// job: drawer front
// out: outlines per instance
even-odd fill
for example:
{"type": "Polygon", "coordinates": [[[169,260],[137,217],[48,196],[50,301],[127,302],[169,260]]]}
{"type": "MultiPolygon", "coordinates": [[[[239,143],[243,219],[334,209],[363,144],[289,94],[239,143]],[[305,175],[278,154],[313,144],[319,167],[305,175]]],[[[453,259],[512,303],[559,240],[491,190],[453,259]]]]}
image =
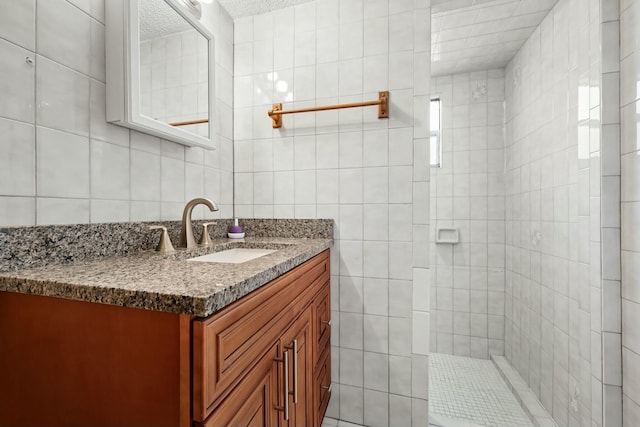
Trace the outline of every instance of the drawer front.
{"type": "Polygon", "coordinates": [[[314,384],[314,410],[316,423],[317,427],[321,425],[331,396],[331,353],[330,348],[326,348],[321,357],[321,362],[318,366],[316,373],[316,378],[314,384]]]}
{"type": "Polygon", "coordinates": [[[316,297],[314,301],[315,310],[314,323],[316,343],[315,342],[314,363],[318,363],[321,356],[325,349],[330,346],[331,324],[330,291],[330,283],[328,280],[322,287],[322,289],[316,297]]]}
{"type": "Polygon", "coordinates": [[[203,421],[271,345],[276,342],[282,333],[311,302],[312,297],[329,277],[329,262],[328,251],[326,251],[276,279],[207,319],[194,321],[194,335],[193,340],[194,350],[193,400],[195,421],[203,421]]]}

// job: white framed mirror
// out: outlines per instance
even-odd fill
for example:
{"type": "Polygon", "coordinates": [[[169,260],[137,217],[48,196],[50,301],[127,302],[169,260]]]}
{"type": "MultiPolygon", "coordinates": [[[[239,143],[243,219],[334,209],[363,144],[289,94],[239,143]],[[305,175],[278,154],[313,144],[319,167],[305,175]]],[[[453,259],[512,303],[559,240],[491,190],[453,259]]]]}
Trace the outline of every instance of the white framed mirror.
{"type": "Polygon", "coordinates": [[[106,110],[108,122],[189,146],[215,149],[214,100],[215,77],[214,72],[215,45],[213,36],[182,2],[192,0],[110,0],[105,3],[107,102],[106,110]]]}

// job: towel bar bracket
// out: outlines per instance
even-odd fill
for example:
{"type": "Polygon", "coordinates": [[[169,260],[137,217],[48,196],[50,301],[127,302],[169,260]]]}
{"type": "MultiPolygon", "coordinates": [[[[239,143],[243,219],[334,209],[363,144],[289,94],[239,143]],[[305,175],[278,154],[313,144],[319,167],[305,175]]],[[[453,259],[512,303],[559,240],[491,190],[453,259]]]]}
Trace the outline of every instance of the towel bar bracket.
{"type": "MultiPolygon", "coordinates": [[[[270,114],[270,116],[272,120],[272,127],[275,128],[281,128],[282,126],[282,114],[270,114]]],[[[282,104],[280,103],[276,103],[278,104],[273,104],[273,108],[271,112],[276,113],[280,111],[282,111],[282,104]]]]}

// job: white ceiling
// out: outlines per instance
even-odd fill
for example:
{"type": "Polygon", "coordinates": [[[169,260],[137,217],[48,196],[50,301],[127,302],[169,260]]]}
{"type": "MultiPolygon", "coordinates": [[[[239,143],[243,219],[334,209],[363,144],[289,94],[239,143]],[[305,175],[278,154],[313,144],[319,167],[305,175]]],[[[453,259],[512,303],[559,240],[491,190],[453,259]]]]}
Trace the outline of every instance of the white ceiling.
{"type": "MultiPolygon", "coordinates": [[[[441,75],[505,67],[558,0],[431,0],[432,10],[432,69],[432,75],[441,75]]],[[[314,0],[218,0],[234,19],[239,17],[253,15],[312,1],[314,0]]]]}
{"type": "Polygon", "coordinates": [[[432,0],[432,63],[431,70],[432,76],[498,68],[503,68],[516,53],[558,0],[432,0]]]}
{"type": "Polygon", "coordinates": [[[152,0],[141,0],[139,3],[140,40],[146,40],[164,36],[191,29],[191,25],[170,6],[164,2],[160,2],[152,0]]]}
{"type": "Polygon", "coordinates": [[[248,16],[268,12],[274,10],[296,5],[309,2],[314,0],[217,0],[221,5],[230,15],[234,19],[244,16],[248,16]]]}

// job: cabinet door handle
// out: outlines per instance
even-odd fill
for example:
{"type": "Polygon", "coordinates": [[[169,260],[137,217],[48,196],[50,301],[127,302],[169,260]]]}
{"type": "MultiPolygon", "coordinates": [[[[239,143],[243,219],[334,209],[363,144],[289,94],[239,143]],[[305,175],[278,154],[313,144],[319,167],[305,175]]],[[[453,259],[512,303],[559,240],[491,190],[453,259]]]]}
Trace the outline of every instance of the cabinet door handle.
{"type": "Polygon", "coordinates": [[[289,352],[285,351],[283,357],[284,358],[279,358],[273,359],[277,362],[283,362],[284,366],[284,406],[277,406],[274,408],[278,411],[283,411],[285,420],[289,421],[289,405],[288,398],[289,394],[288,385],[288,353],[289,352]]]}
{"type": "Polygon", "coordinates": [[[332,389],[332,384],[328,385],[330,386],[321,386],[322,389],[328,391],[326,392],[331,393],[332,389]]]}
{"type": "Polygon", "coordinates": [[[323,320],[322,323],[327,324],[325,325],[331,326],[332,323],[331,320],[323,320]]]}
{"type": "Polygon", "coordinates": [[[288,352],[285,351],[283,357],[284,355],[284,406],[285,420],[289,420],[289,404],[288,397],[289,393],[288,386],[288,381],[289,377],[288,372],[288,352]]]}
{"type": "Polygon", "coordinates": [[[298,404],[298,371],[297,352],[298,354],[297,347],[297,340],[294,339],[291,346],[285,346],[285,348],[293,350],[293,372],[294,388],[293,392],[294,398],[294,403],[298,404]]]}

